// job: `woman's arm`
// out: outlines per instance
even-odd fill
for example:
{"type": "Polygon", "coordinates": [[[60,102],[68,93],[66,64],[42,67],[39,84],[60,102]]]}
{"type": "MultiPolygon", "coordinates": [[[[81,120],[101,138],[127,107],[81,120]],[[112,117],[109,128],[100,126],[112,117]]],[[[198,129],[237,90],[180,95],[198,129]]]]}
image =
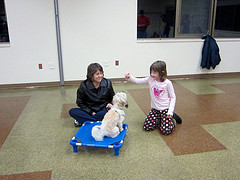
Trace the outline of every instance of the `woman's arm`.
{"type": "Polygon", "coordinates": [[[85,92],[84,94],[84,91],[81,85],[80,86],[77,91],[77,97],[76,102],[79,107],[84,111],[90,114],[92,114],[92,112],[90,108],[86,106],[85,101],[86,103],[86,96],[87,96],[85,92]]]}
{"type": "Polygon", "coordinates": [[[112,84],[110,80],[108,80],[109,82],[109,101],[107,105],[106,104],[106,108],[109,108],[109,110],[112,106],[112,102],[114,94],[115,96],[114,88],[113,90],[112,84]]]}

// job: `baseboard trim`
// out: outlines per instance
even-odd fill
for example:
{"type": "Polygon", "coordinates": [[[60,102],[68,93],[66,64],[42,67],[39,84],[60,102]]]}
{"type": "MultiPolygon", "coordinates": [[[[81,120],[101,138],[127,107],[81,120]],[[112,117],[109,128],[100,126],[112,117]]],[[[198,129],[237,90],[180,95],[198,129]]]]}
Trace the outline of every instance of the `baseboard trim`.
{"type": "Polygon", "coordinates": [[[217,78],[238,77],[240,76],[240,72],[235,72],[231,73],[216,73],[200,74],[195,74],[183,75],[169,76],[168,78],[172,80],[177,79],[175,80],[184,79],[202,79],[217,78]]]}
{"type": "Polygon", "coordinates": [[[27,88],[31,89],[32,88],[47,87],[56,87],[60,86],[60,81],[58,82],[49,82],[33,83],[28,83],[12,84],[8,84],[0,85],[0,89],[20,89],[27,88]]]}
{"type": "MultiPolygon", "coordinates": [[[[195,74],[184,75],[168,76],[168,79],[172,80],[189,79],[201,79],[216,78],[235,77],[236,77],[240,76],[240,72],[235,72],[231,73],[221,73],[195,74]]],[[[60,85],[60,81],[55,81],[57,82],[49,82],[33,83],[29,83],[11,84],[6,84],[0,85],[0,89],[16,89],[31,88],[50,87],[59,87],[60,85]]],[[[74,81],[65,81],[64,84],[66,86],[78,86],[82,80],[78,80],[74,81]]],[[[114,78],[110,79],[113,83],[121,83],[127,81],[123,78],[114,78]]]]}

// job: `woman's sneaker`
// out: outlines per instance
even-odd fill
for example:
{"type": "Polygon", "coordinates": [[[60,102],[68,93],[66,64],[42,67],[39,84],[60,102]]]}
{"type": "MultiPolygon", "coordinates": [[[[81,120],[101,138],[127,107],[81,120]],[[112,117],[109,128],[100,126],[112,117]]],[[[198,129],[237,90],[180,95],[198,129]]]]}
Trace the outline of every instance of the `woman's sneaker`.
{"type": "Polygon", "coordinates": [[[82,124],[77,121],[76,119],[74,122],[74,126],[76,127],[80,127],[82,124]]]}
{"type": "Polygon", "coordinates": [[[182,120],[180,116],[179,116],[175,113],[173,113],[173,117],[179,125],[180,124],[182,123],[182,120]]]}

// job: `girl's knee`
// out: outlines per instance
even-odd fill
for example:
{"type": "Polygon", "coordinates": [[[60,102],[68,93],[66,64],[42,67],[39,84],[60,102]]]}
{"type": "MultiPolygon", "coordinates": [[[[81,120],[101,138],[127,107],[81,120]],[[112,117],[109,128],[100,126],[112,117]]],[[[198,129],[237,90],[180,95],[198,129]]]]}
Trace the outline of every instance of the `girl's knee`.
{"type": "Polygon", "coordinates": [[[156,129],[157,127],[157,123],[156,119],[153,119],[149,120],[151,119],[146,119],[143,126],[144,130],[148,131],[152,131],[156,129]]]}
{"type": "Polygon", "coordinates": [[[156,110],[152,109],[149,113],[146,118],[143,126],[144,130],[148,131],[152,131],[156,129],[157,128],[160,115],[158,114],[156,110]]]}
{"type": "Polygon", "coordinates": [[[164,118],[161,120],[160,131],[163,135],[167,135],[171,134],[174,130],[175,128],[175,124],[173,120],[173,119],[164,118]]]}

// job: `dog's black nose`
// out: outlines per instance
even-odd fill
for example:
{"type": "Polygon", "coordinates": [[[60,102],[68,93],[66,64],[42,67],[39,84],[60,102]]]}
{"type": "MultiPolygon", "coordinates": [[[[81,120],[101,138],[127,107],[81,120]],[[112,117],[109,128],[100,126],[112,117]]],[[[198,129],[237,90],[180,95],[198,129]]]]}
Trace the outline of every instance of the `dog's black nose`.
{"type": "Polygon", "coordinates": [[[126,104],[125,107],[128,108],[128,104],[126,104]]]}

